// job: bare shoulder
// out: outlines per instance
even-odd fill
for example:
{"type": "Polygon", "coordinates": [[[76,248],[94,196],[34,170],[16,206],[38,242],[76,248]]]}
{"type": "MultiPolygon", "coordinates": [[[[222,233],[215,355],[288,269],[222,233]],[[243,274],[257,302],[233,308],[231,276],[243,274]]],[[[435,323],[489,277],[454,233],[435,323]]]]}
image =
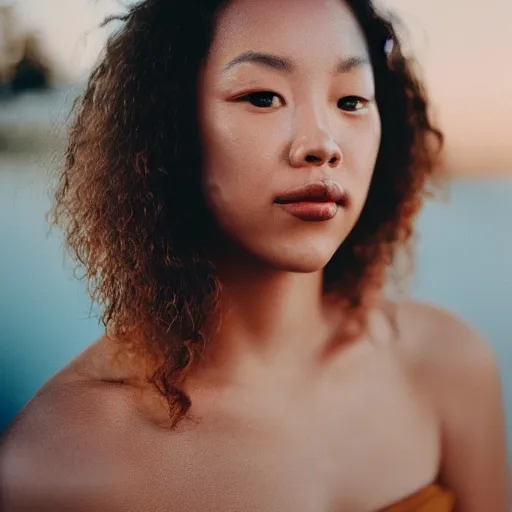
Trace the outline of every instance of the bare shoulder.
{"type": "Polygon", "coordinates": [[[412,301],[396,305],[397,321],[400,332],[400,346],[411,365],[412,373],[432,400],[440,421],[443,448],[442,479],[457,492],[459,510],[466,512],[489,510],[504,512],[510,507],[508,484],[509,479],[505,422],[501,381],[496,356],[489,342],[469,324],[457,316],[438,307],[424,303],[412,301]]]}
{"type": "Polygon", "coordinates": [[[395,305],[397,323],[399,330],[399,348],[408,360],[415,375],[436,398],[437,406],[451,410],[461,408],[465,398],[477,393],[495,395],[500,387],[498,366],[494,352],[490,344],[475,328],[455,314],[437,306],[420,301],[408,301],[395,305]]]}
{"type": "Polygon", "coordinates": [[[116,492],[122,479],[120,474],[130,461],[134,460],[144,452],[143,439],[137,435],[135,425],[138,420],[135,405],[140,395],[138,390],[112,378],[101,379],[94,375],[97,368],[97,362],[92,363],[91,357],[99,358],[98,345],[94,345],[44,385],[16,418],[4,436],[0,445],[0,483],[6,512],[22,510],[53,511],[57,512],[61,510],[88,511],[116,510],[116,492]]]}
{"type": "Polygon", "coordinates": [[[474,327],[457,315],[438,306],[424,302],[409,300],[394,305],[398,325],[402,334],[400,338],[401,346],[414,361],[424,366],[427,371],[432,364],[439,371],[445,368],[454,372],[475,371],[495,371],[495,358],[492,348],[488,342],[474,327]]]}

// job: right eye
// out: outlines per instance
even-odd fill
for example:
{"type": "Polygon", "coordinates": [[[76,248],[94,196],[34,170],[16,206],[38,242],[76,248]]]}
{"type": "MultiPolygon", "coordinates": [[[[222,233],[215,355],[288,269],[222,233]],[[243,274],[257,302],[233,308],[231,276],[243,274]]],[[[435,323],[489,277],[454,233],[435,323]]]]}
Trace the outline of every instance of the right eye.
{"type": "Polygon", "coordinates": [[[268,91],[258,92],[250,93],[238,98],[238,101],[247,102],[258,108],[265,109],[276,108],[280,106],[281,99],[278,94],[268,91]]]}

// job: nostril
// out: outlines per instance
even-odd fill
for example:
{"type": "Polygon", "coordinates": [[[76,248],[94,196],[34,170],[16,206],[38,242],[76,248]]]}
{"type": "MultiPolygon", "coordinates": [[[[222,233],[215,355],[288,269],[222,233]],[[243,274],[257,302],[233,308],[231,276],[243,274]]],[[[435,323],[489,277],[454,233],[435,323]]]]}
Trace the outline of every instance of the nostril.
{"type": "Polygon", "coordinates": [[[329,164],[335,164],[338,160],[339,159],[335,156],[333,157],[329,160],[329,164]]]}
{"type": "Polygon", "coordinates": [[[316,162],[322,159],[321,158],[314,155],[307,155],[305,160],[308,162],[316,162]]]}

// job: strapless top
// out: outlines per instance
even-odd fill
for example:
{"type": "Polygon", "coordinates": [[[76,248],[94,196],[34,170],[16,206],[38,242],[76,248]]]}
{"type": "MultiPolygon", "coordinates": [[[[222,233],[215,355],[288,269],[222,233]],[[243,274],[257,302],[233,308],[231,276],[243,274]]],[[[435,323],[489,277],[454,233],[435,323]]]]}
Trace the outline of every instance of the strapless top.
{"type": "Polygon", "coordinates": [[[452,512],[455,504],[455,495],[451,490],[447,489],[436,483],[433,483],[410,496],[390,506],[380,510],[379,512],[452,512]]]}

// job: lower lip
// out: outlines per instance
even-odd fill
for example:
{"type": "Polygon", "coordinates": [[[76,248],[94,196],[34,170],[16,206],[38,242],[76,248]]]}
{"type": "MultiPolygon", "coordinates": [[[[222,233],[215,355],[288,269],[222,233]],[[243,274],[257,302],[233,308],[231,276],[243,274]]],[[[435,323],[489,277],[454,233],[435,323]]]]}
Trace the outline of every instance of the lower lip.
{"type": "Polygon", "coordinates": [[[332,219],[336,214],[339,206],[334,202],[325,202],[299,201],[301,202],[296,202],[280,204],[281,207],[294,216],[302,220],[309,221],[324,221],[332,219]]]}

